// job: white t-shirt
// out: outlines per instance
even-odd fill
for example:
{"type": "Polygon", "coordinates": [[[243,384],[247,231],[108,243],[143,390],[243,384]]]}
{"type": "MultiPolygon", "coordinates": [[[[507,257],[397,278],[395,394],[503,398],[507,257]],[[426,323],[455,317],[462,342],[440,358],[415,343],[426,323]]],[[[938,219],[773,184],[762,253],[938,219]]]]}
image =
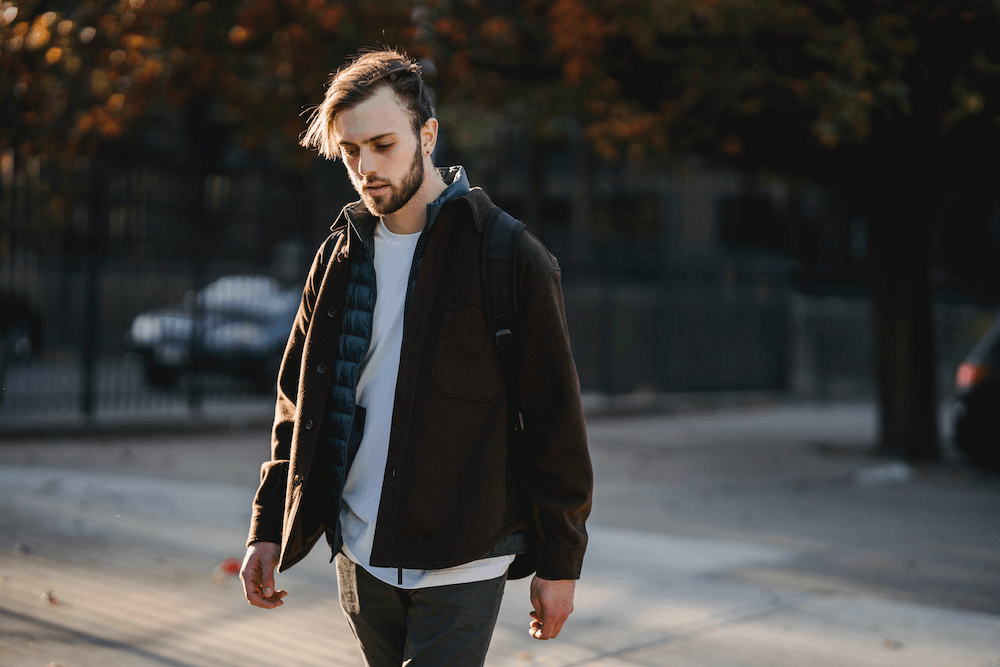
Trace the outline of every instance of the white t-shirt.
{"type": "Polygon", "coordinates": [[[402,235],[391,233],[380,220],[374,231],[374,262],[376,277],[376,301],[373,318],[371,343],[361,369],[356,391],[356,401],[366,412],[363,437],[345,482],[340,520],[345,554],[378,579],[395,586],[409,589],[488,580],[501,576],[513,560],[514,556],[502,556],[484,559],[441,570],[423,570],[403,569],[400,587],[398,569],[369,566],[388,453],[395,390],[399,367],[403,328],[403,318],[408,279],[414,253],[420,233],[402,235]]]}

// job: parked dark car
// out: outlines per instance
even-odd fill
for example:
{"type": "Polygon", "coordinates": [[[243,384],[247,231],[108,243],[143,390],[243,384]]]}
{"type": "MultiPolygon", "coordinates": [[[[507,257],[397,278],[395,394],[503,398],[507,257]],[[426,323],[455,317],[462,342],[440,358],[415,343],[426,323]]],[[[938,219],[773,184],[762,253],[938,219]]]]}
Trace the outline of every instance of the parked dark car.
{"type": "Polygon", "coordinates": [[[142,356],[147,382],[153,386],[163,388],[172,386],[182,373],[197,367],[202,371],[222,373],[251,379],[257,388],[269,390],[274,386],[280,361],[300,300],[300,291],[296,289],[283,290],[277,280],[267,276],[235,275],[221,278],[197,292],[188,292],[181,305],[139,314],[133,321],[128,336],[128,345],[142,356]]]}
{"type": "Polygon", "coordinates": [[[956,378],[956,401],[951,412],[955,445],[974,462],[1000,472],[1000,317],[998,317],[991,328],[983,338],[979,340],[958,370],[956,378]]]}
{"type": "Polygon", "coordinates": [[[41,317],[24,297],[7,292],[0,291],[0,355],[4,360],[24,361],[31,358],[41,348],[43,335],[43,326],[41,317]]]}

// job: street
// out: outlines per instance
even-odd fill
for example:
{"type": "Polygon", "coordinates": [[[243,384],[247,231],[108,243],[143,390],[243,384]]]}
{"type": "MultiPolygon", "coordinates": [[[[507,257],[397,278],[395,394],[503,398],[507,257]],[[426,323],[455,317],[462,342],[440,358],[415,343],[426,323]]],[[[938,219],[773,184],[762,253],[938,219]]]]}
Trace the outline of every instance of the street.
{"type": "MultiPolygon", "coordinates": [[[[876,665],[997,667],[1000,660],[1000,480],[954,460],[919,469],[866,455],[875,435],[875,410],[867,405],[762,402],[664,415],[590,418],[587,425],[596,479],[589,549],[577,591],[576,610],[558,640],[542,643],[529,638],[527,580],[509,582],[488,663],[492,667],[538,665],[651,666],[876,665]]],[[[4,440],[0,450],[0,664],[11,667],[35,665],[361,665],[361,660],[336,599],[336,584],[325,543],[277,581],[290,593],[283,608],[266,613],[244,602],[238,580],[217,570],[225,557],[242,558],[248,508],[268,445],[267,430],[255,427],[212,434],[4,440]]]]}

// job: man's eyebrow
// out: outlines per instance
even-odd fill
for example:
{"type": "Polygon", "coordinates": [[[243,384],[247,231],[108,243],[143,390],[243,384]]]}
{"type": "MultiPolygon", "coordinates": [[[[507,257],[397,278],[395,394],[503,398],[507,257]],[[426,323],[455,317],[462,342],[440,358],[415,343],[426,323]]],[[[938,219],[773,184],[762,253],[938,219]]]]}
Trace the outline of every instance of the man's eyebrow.
{"type": "MultiPolygon", "coordinates": [[[[372,143],[378,141],[387,137],[393,136],[397,133],[392,132],[388,132],[369,138],[361,143],[372,143]]],[[[345,146],[351,146],[356,145],[352,142],[342,141],[338,145],[345,146]]]]}

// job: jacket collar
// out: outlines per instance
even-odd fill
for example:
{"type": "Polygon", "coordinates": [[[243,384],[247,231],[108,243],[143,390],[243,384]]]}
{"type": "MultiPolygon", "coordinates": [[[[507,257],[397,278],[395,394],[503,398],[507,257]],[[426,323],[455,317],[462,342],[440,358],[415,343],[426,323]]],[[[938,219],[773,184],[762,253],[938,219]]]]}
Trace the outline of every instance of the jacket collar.
{"type": "MultiPolygon", "coordinates": [[[[427,205],[427,222],[424,229],[425,232],[434,224],[440,211],[448,201],[464,196],[470,192],[470,184],[463,166],[458,165],[450,167],[437,167],[438,171],[446,184],[446,188],[439,197],[427,205]]],[[[370,251],[373,232],[379,218],[371,214],[360,199],[344,208],[331,230],[339,227],[345,222],[354,227],[356,234],[370,251]],[[346,218],[343,222],[340,217],[346,218]]]]}

